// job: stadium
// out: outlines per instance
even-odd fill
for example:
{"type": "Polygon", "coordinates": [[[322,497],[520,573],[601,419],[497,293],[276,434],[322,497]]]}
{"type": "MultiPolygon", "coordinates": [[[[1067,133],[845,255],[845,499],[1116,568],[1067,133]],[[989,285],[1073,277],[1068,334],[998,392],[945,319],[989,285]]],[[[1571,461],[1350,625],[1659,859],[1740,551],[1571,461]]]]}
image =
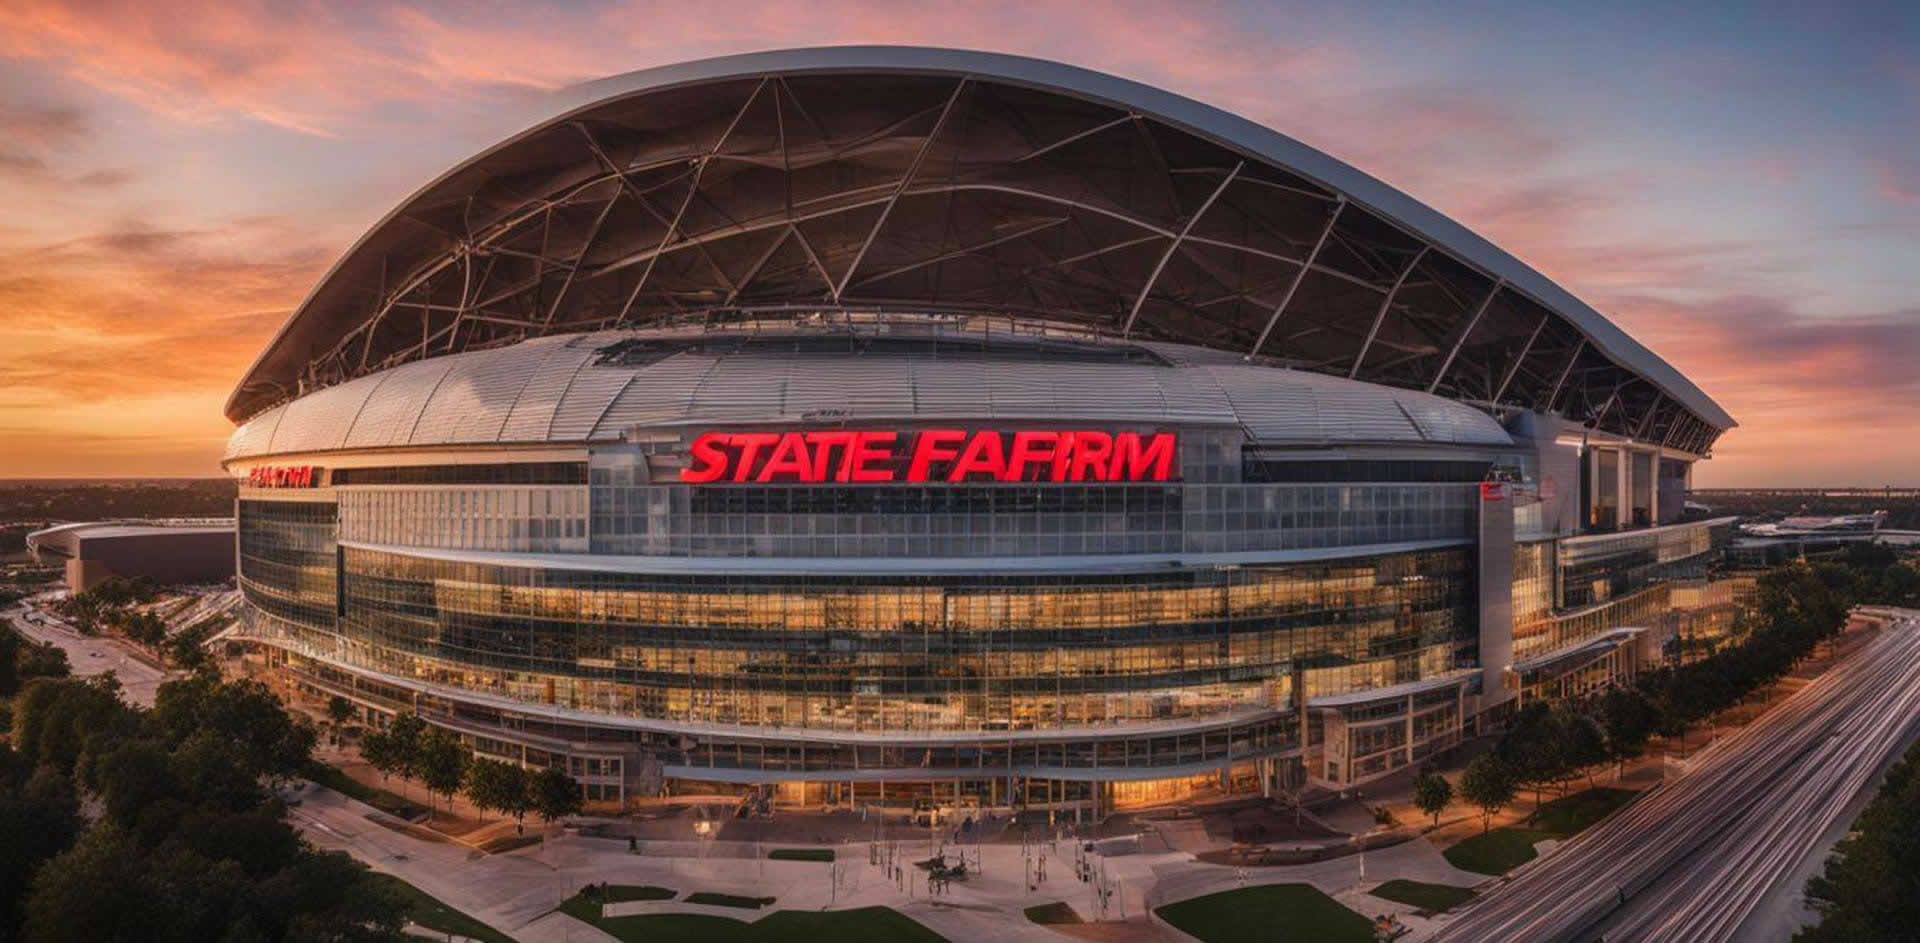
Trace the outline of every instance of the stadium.
{"type": "Polygon", "coordinates": [[[227,404],[247,634],[299,690],[348,697],[374,723],[405,709],[458,734],[476,754],[569,769],[596,802],[722,791],[812,807],[933,803],[1093,814],[1207,795],[1350,787],[1423,762],[1530,699],[1590,691],[1657,659],[1681,587],[1701,576],[1732,522],[1687,519],[1686,483],[1733,419],[1673,368],[1544,276],[1421,203],[1300,142],[1203,104],[1115,77],[1033,59],[940,49],[852,47],[758,53],[671,66],[600,81],[408,197],[337,261],[250,368],[227,404]]]}

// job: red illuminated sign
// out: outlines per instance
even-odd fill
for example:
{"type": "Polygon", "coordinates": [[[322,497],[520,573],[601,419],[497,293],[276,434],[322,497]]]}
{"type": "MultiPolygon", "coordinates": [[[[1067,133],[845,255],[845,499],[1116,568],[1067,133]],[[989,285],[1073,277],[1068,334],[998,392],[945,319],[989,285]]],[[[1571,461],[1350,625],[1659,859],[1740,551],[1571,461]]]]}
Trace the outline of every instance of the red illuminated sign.
{"type": "Polygon", "coordinates": [[[730,483],[1049,482],[1159,482],[1177,479],[1177,435],[1170,432],[1140,433],[1091,430],[990,430],[926,429],[914,431],[832,429],[782,432],[704,433],[691,442],[689,465],[681,471],[681,481],[694,484],[730,483]]]}
{"type": "Polygon", "coordinates": [[[1480,487],[1481,498],[1486,501],[1494,501],[1506,499],[1506,488],[1503,482],[1481,482],[1480,487]]]}
{"type": "Polygon", "coordinates": [[[259,466],[248,470],[247,486],[258,488],[313,488],[319,486],[323,469],[318,466],[259,466]]]}

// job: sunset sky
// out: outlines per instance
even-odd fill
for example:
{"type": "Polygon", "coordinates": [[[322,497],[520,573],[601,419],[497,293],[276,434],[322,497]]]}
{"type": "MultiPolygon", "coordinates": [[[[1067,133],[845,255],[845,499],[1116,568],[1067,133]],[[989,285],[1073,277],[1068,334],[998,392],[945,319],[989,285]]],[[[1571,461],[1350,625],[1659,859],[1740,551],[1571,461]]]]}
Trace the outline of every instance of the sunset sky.
{"type": "Polygon", "coordinates": [[[807,45],[889,43],[957,46],[1048,57],[1160,86],[1252,118],[1346,160],[1454,217],[1567,286],[1692,378],[1740,421],[1696,474],[1696,486],[1920,483],[1920,4],[1308,4],[961,2],[462,4],[47,2],[0,2],[0,477],[213,475],[230,426],[221,405],[252,357],[330,263],[370,224],[428,178],[509,133],[552,90],[590,78],[718,54],[807,45]]]}

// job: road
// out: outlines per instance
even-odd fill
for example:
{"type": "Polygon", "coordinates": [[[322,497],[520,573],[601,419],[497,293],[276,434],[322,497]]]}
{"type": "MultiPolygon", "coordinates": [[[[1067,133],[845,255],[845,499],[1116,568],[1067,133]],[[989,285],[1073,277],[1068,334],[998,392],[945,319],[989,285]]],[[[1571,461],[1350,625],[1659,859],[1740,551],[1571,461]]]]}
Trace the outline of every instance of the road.
{"type": "Polygon", "coordinates": [[[1664,940],[1713,941],[1750,938],[1759,928],[1741,928],[1758,905],[1814,848],[1902,741],[1920,711],[1920,627],[1910,613],[1794,695],[1741,730],[1699,753],[1688,771],[1516,872],[1512,880],[1489,892],[1440,927],[1431,940],[1621,941],[1664,940]]]}
{"type": "Polygon", "coordinates": [[[113,670],[123,687],[123,697],[129,702],[149,708],[153,705],[158,686],[169,678],[166,672],[133,655],[126,643],[113,639],[85,636],[45,611],[20,605],[0,611],[0,617],[5,619],[22,635],[35,641],[51,643],[65,650],[74,676],[89,677],[113,670]]]}

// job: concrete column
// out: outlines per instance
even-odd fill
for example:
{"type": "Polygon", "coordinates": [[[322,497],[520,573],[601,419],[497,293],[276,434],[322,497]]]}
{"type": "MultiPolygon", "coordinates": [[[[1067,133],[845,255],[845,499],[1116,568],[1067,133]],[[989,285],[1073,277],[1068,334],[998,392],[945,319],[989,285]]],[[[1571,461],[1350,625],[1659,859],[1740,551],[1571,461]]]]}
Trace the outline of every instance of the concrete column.
{"type": "Polygon", "coordinates": [[[1410,766],[1413,761],[1414,733],[1414,695],[1409,694],[1406,699],[1405,738],[1406,742],[1403,748],[1404,765],[1410,766]]]}

